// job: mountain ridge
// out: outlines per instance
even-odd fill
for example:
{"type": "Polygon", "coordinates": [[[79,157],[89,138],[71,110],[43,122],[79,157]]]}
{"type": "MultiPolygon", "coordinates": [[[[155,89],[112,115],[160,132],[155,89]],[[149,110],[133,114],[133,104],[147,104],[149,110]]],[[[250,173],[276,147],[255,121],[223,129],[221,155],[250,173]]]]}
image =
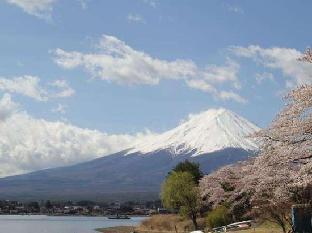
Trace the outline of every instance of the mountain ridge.
{"type": "Polygon", "coordinates": [[[160,135],[153,136],[138,143],[132,148],[117,153],[74,165],[42,170],[22,175],[12,176],[0,179],[0,198],[28,199],[89,199],[98,200],[105,197],[115,198],[120,194],[124,195],[126,199],[135,196],[145,199],[157,196],[162,182],[170,170],[179,163],[187,159],[193,162],[199,163],[204,173],[209,173],[222,166],[246,159],[255,154],[257,143],[245,137],[259,129],[259,128],[236,114],[224,109],[215,109],[192,116],[177,127],[160,135]]]}
{"type": "Polygon", "coordinates": [[[111,199],[117,194],[122,198],[120,195],[125,194],[123,198],[129,200],[126,194],[130,193],[134,196],[139,195],[143,199],[153,198],[158,196],[162,182],[170,170],[178,163],[187,160],[198,163],[205,174],[207,174],[222,166],[246,159],[254,155],[241,149],[233,148],[229,148],[204,156],[200,156],[192,157],[188,154],[176,157],[167,151],[161,151],[155,152],[146,156],[141,156],[135,153],[127,156],[124,155],[125,151],[86,162],[70,166],[41,170],[22,175],[12,176],[0,179],[0,198],[28,200],[49,199],[53,200],[58,199],[63,200],[68,199],[73,200],[92,199],[90,200],[111,199]]]}

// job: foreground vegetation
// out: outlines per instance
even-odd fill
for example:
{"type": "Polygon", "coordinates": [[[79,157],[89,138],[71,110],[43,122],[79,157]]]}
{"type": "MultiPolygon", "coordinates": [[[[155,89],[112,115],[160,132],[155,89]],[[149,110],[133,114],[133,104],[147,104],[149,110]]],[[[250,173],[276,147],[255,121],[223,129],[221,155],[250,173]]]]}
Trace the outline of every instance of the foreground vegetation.
{"type": "MultiPolygon", "coordinates": [[[[105,233],[128,233],[132,232],[141,233],[179,233],[190,232],[193,226],[191,220],[186,220],[177,215],[171,214],[173,215],[155,215],[148,219],[144,221],[138,226],[134,228],[133,226],[125,226],[105,228],[101,229],[97,229],[97,231],[105,233]]],[[[282,233],[278,225],[268,222],[264,222],[246,230],[238,231],[235,232],[244,233],[282,233]]],[[[198,221],[200,227],[204,229],[205,221],[202,217],[198,221]]],[[[206,228],[206,232],[208,232],[206,228]]]]}
{"type": "MultiPolygon", "coordinates": [[[[205,225],[211,229],[227,225],[233,222],[237,222],[252,219],[272,221],[279,226],[283,233],[291,233],[296,231],[291,216],[292,205],[302,206],[300,208],[312,208],[312,150],[312,85],[303,85],[290,92],[286,97],[286,105],[276,117],[268,128],[261,130],[252,136],[259,142],[260,148],[258,156],[247,161],[232,165],[226,166],[213,173],[203,177],[198,164],[193,164],[187,161],[178,165],[168,175],[163,184],[161,196],[164,207],[177,211],[183,217],[192,221],[193,229],[202,229],[197,222],[198,217],[205,218],[205,225]]],[[[312,51],[310,48],[299,61],[312,63],[312,51]]]]}
{"type": "Polygon", "coordinates": [[[96,229],[96,231],[106,233],[129,233],[134,231],[134,227],[132,226],[116,226],[118,227],[114,227],[102,228],[96,229]]]}
{"type": "MultiPolygon", "coordinates": [[[[260,142],[260,151],[257,157],[241,163],[224,167],[213,173],[203,177],[198,165],[187,161],[178,164],[168,175],[163,183],[161,195],[163,206],[180,215],[154,216],[141,224],[135,231],[139,232],[186,232],[199,229],[211,229],[227,225],[233,222],[255,219],[267,223],[248,230],[240,231],[246,233],[253,232],[264,233],[292,233],[296,231],[291,218],[291,209],[293,205],[298,204],[311,208],[312,203],[312,132],[312,85],[303,85],[290,92],[286,98],[286,105],[269,127],[260,131],[253,137],[260,142]],[[273,221],[274,225],[266,224],[273,221]]],[[[310,48],[300,60],[304,62],[312,63],[312,51],[310,48]]]]}
{"type": "Polygon", "coordinates": [[[272,223],[266,222],[264,223],[259,225],[255,227],[250,227],[252,228],[245,230],[237,231],[235,232],[244,233],[282,233],[282,231],[278,225],[272,223]]]}
{"type": "MultiPolygon", "coordinates": [[[[144,232],[153,231],[162,231],[177,232],[175,231],[182,232],[189,231],[194,228],[193,227],[192,221],[184,218],[178,215],[170,214],[172,215],[155,215],[148,219],[142,222],[140,226],[136,228],[139,231],[146,231],[144,232]]],[[[204,228],[204,219],[202,218],[198,220],[198,224],[200,228],[204,228]]]]}

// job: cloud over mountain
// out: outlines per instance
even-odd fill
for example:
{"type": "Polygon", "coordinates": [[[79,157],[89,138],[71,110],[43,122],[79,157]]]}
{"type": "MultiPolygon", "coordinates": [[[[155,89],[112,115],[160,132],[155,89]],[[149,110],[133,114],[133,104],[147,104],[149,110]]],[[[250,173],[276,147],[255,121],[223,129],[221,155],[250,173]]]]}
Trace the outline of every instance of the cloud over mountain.
{"type": "Polygon", "coordinates": [[[97,46],[97,51],[89,53],[85,53],[77,51],[67,51],[59,48],[54,51],[54,60],[60,66],[66,69],[83,68],[94,77],[103,80],[114,82],[119,84],[138,85],[157,85],[162,80],[182,80],[190,87],[206,92],[219,99],[228,100],[232,100],[240,102],[246,102],[246,100],[235,91],[240,88],[240,84],[238,76],[239,64],[228,58],[225,65],[220,66],[209,64],[204,67],[199,67],[196,63],[191,60],[181,59],[177,59],[172,61],[156,58],[142,51],[135,50],[124,42],[113,36],[103,35],[97,46]]]}
{"type": "Polygon", "coordinates": [[[39,169],[68,165],[92,159],[119,151],[128,147],[137,136],[122,134],[109,134],[94,130],[86,129],[75,126],[71,124],[58,121],[53,122],[42,119],[37,119],[31,116],[26,112],[19,109],[18,104],[14,102],[9,94],[5,94],[0,101],[0,176],[12,175],[39,169]]]}

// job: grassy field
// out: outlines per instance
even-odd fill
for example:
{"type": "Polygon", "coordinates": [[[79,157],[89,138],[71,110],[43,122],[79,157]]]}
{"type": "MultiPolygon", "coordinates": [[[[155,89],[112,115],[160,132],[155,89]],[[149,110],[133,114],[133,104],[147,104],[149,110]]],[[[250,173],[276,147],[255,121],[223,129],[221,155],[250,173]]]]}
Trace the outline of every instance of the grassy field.
{"type": "Polygon", "coordinates": [[[128,233],[132,232],[134,228],[131,226],[118,226],[120,227],[116,227],[102,228],[96,229],[96,231],[106,233],[128,233]]]}
{"type": "Polygon", "coordinates": [[[269,222],[265,223],[264,223],[259,226],[255,227],[256,228],[251,228],[247,230],[238,231],[236,232],[243,233],[282,233],[281,229],[276,225],[271,223],[267,223],[269,222]]]}
{"type": "MultiPolygon", "coordinates": [[[[176,233],[175,229],[179,232],[190,232],[192,228],[192,224],[191,221],[187,221],[183,219],[177,215],[156,215],[149,218],[147,219],[140,224],[140,226],[136,227],[135,232],[142,233],[176,233]]],[[[97,229],[97,231],[105,233],[129,233],[134,231],[133,227],[111,227],[113,228],[109,228],[97,229]]],[[[198,221],[200,225],[203,225],[203,219],[199,219],[198,221]]]]}
{"type": "MultiPolygon", "coordinates": [[[[176,232],[175,229],[179,232],[188,232],[192,230],[193,228],[192,222],[190,220],[186,220],[177,215],[155,215],[142,222],[141,224],[137,229],[138,231],[143,232],[152,232],[156,231],[171,232],[176,232]]],[[[204,227],[204,219],[199,218],[197,221],[200,228],[204,227]]]]}
{"type": "MultiPolygon", "coordinates": [[[[135,229],[132,227],[128,227],[126,226],[97,229],[97,231],[105,233],[129,233],[134,231],[138,233],[176,233],[175,227],[178,233],[186,233],[191,231],[192,225],[190,221],[186,221],[182,219],[176,215],[157,215],[142,222],[142,224],[135,229]]],[[[259,225],[260,226],[253,227],[247,230],[236,231],[234,232],[241,233],[283,233],[277,225],[267,222],[259,225]]],[[[202,227],[204,223],[204,219],[200,219],[199,222],[202,227]]]]}

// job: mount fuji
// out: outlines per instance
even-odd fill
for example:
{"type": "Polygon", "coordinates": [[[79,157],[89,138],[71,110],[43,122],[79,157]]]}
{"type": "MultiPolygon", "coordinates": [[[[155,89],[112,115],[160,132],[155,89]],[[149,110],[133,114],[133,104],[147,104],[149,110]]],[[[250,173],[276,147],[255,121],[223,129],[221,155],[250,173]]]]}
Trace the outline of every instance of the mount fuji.
{"type": "Polygon", "coordinates": [[[43,170],[21,175],[13,176],[0,179],[0,198],[33,199],[92,199],[96,200],[103,199],[149,199],[157,197],[161,183],[170,170],[178,163],[187,159],[199,163],[202,170],[208,173],[222,166],[246,159],[255,154],[258,148],[257,142],[251,137],[259,128],[244,118],[231,111],[224,109],[212,109],[195,115],[191,115],[177,127],[161,134],[147,136],[136,142],[128,149],[114,154],[71,166],[43,170]]]}
{"type": "Polygon", "coordinates": [[[126,153],[129,154],[136,153],[147,154],[161,150],[168,150],[172,155],[189,154],[193,157],[221,150],[227,148],[240,148],[249,151],[253,151],[257,149],[257,143],[248,137],[260,129],[258,127],[231,111],[222,108],[220,109],[212,109],[196,115],[190,115],[188,119],[180,124],[179,126],[162,134],[144,138],[142,141],[135,144],[133,148],[126,153]]]}

